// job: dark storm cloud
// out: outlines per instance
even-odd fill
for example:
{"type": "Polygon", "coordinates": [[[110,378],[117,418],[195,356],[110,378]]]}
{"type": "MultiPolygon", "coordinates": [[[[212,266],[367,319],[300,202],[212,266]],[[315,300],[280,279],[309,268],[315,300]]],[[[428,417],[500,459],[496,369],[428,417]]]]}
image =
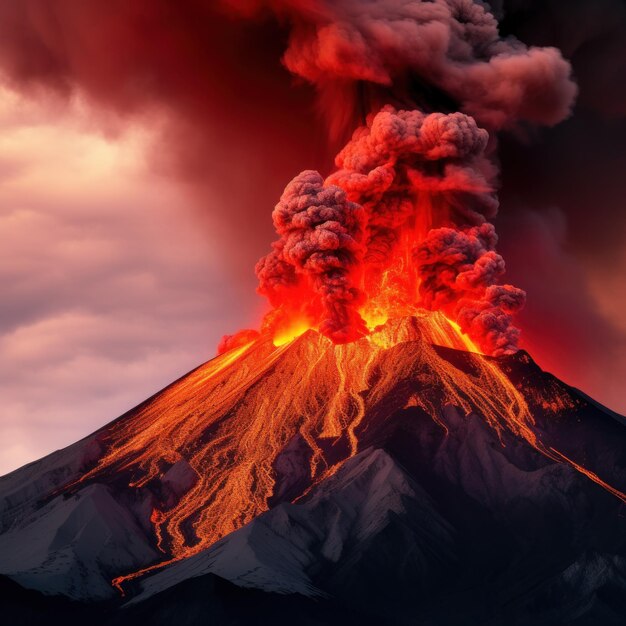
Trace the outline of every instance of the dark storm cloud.
{"type": "Polygon", "coordinates": [[[511,277],[529,292],[528,304],[522,318],[525,336],[538,359],[562,376],[624,413],[626,402],[620,382],[626,374],[624,329],[621,304],[626,301],[626,176],[626,79],[626,3],[622,0],[505,0],[491,3],[505,17],[500,24],[504,34],[512,33],[531,45],[556,45],[571,62],[580,91],[573,117],[553,129],[542,129],[525,138],[503,135],[500,140],[500,156],[502,162],[500,244],[511,277]],[[520,246],[520,236],[531,245],[520,246]]]}

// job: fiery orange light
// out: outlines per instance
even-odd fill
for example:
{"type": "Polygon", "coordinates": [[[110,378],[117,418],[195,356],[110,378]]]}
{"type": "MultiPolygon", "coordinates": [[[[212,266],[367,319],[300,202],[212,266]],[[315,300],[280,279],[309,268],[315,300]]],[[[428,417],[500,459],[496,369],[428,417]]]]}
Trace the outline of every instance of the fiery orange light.
{"type": "Polygon", "coordinates": [[[464,345],[467,351],[479,354],[483,354],[482,352],[471,339],[467,334],[463,332],[459,324],[450,319],[446,317],[447,322],[451,325],[464,345]]]}
{"type": "Polygon", "coordinates": [[[274,334],[272,342],[273,341],[274,346],[279,347],[289,343],[303,334],[308,330],[311,329],[311,325],[307,322],[303,320],[296,320],[291,321],[287,327],[281,328],[274,334]]]}
{"type": "Polygon", "coordinates": [[[619,497],[625,496],[539,440],[533,428],[534,421],[523,393],[516,389],[495,360],[482,356],[458,327],[439,313],[416,310],[413,317],[391,321],[359,341],[337,345],[313,330],[276,347],[269,335],[225,353],[173,384],[137,410],[131,419],[122,419],[112,424],[107,433],[106,451],[95,467],[80,479],[84,482],[125,470],[135,475],[130,486],[139,490],[158,484],[166,470],[177,462],[186,464],[195,481],[173,506],[155,501],[151,517],[157,545],[166,556],[163,561],[117,578],[112,582],[121,592],[123,583],[167,564],[194,555],[267,510],[276,486],[275,462],[296,435],[308,446],[310,487],[336,472],[342,463],[359,452],[361,421],[384,399],[391,412],[418,405],[446,430],[440,416],[441,406],[454,405],[466,414],[480,414],[501,438],[505,431],[513,433],[553,460],[567,463],[619,497]],[[472,368],[460,369],[440,355],[436,345],[466,352],[472,368]],[[398,391],[398,371],[405,381],[426,380],[420,391],[398,391]],[[339,461],[328,459],[328,444],[342,451],[339,461]]]}

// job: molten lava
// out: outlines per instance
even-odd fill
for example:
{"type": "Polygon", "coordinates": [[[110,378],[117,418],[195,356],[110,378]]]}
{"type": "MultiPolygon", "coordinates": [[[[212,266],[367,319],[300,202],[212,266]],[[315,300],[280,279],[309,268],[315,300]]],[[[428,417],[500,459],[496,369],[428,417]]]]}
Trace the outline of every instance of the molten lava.
{"type": "MultiPolygon", "coordinates": [[[[552,460],[569,464],[625,501],[626,497],[558,451],[541,442],[526,399],[499,367],[498,361],[481,355],[457,326],[439,313],[416,310],[413,317],[391,320],[358,341],[338,345],[312,329],[274,345],[269,334],[223,354],[174,383],[132,413],[132,419],[122,418],[106,429],[106,450],[95,467],[82,476],[81,483],[108,476],[131,475],[130,489],[150,495],[155,541],[165,556],[162,562],[113,580],[118,589],[125,582],[164,565],[196,554],[268,509],[277,489],[276,461],[295,440],[302,442],[307,476],[296,500],[315,484],[337,471],[340,465],[359,451],[361,438],[374,419],[385,420],[407,406],[419,406],[442,428],[441,411],[447,405],[455,405],[465,414],[479,414],[500,437],[505,431],[518,437],[552,460]],[[189,488],[173,503],[159,498],[162,476],[176,463],[185,463],[194,478],[189,488]],[[454,350],[465,357],[467,366],[459,367],[441,354],[439,346],[454,350]]],[[[556,402],[556,398],[543,398],[546,403],[556,402]]]]}

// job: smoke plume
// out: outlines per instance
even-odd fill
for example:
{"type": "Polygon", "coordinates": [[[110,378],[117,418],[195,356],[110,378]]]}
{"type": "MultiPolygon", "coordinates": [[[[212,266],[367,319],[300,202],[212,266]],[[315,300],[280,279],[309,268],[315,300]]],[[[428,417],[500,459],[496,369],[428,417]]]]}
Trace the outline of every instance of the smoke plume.
{"type": "Polygon", "coordinates": [[[365,125],[358,127],[335,159],[336,170],[324,181],[319,173],[306,171],[289,184],[274,212],[274,225],[281,238],[257,267],[261,294],[266,295],[274,308],[264,323],[268,328],[293,315],[294,303],[307,302],[304,318],[336,342],[350,341],[366,333],[363,318],[378,319],[410,312],[420,306],[445,312],[488,354],[504,354],[516,351],[519,332],[512,324],[512,315],[524,305],[524,291],[499,282],[505,271],[504,259],[495,251],[497,237],[492,223],[499,205],[495,194],[496,166],[487,154],[490,131],[530,122],[552,125],[568,115],[576,90],[570,78],[570,65],[553,48],[528,48],[514,38],[500,39],[496,20],[483,2],[464,0],[358,2],[347,0],[312,5],[296,2],[258,2],[245,5],[248,13],[271,7],[293,23],[283,62],[290,71],[315,85],[329,114],[341,121],[350,120],[351,112],[337,112],[337,105],[329,103],[328,94],[367,114],[365,125]],[[391,103],[399,99],[412,104],[411,109],[396,109],[391,103]],[[376,112],[376,99],[389,100],[376,112]]]}
{"type": "MultiPolygon", "coordinates": [[[[93,1],[48,3],[42,0],[9,0],[0,7],[0,57],[4,75],[23,90],[42,85],[68,95],[79,89],[94,101],[127,114],[156,105],[176,120],[170,152],[177,154],[188,176],[191,162],[205,164],[198,140],[220,145],[219,155],[198,176],[223,191],[223,201],[234,207],[231,232],[242,250],[245,234],[242,214],[261,204],[259,194],[276,188],[279,175],[308,159],[317,134],[305,106],[315,98],[333,138],[348,140],[328,177],[307,171],[291,182],[273,214],[278,240],[257,268],[261,290],[273,307],[262,328],[275,330],[292,317],[316,327],[335,341],[348,341],[363,335],[371,321],[423,306],[443,308],[489,353],[514,351],[517,333],[510,322],[522,299],[519,290],[500,285],[505,266],[487,229],[497,212],[496,131],[535,124],[552,125],[568,116],[576,91],[568,64],[555,47],[528,47],[513,37],[502,37],[487,3],[479,0],[219,0],[188,0],[173,5],[163,0],[101,3],[93,1]],[[454,264],[436,241],[452,230],[463,253],[454,264]],[[260,73],[255,67],[271,68],[271,56],[280,54],[285,68],[303,84],[292,89],[277,69],[260,73]],[[273,165],[250,155],[276,151],[273,165]],[[446,281],[432,280],[432,269],[445,266],[446,281]],[[91,36],[87,24],[100,24],[91,36]]],[[[242,338],[233,337],[223,345],[236,344],[242,338]]]]}
{"type": "Polygon", "coordinates": [[[498,25],[486,2],[479,0],[295,0],[225,0],[230,7],[247,15],[259,14],[268,7],[292,24],[283,62],[290,71],[317,86],[323,108],[335,129],[355,115],[370,112],[387,103],[403,106],[418,106],[426,110],[462,110],[490,129],[509,127],[521,120],[541,124],[555,124],[568,115],[577,88],[570,79],[570,67],[556,48],[528,47],[512,37],[504,39],[499,36],[498,25]]]}
{"type": "Polygon", "coordinates": [[[442,311],[458,322],[462,330],[470,336],[485,353],[497,355],[516,351],[519,332],[512,324],[511,315],[522,309],[525,299],[525,292],[511,285],[501,285],[497,283],[505,271],[504,259],[494,251],[497,239],[493,225],[487,223],[467,230],[444,228],[431,230],[424,241],[414,252],[421,282],[419,289],[423,306],[430,309],[442,311]]]}
{"type": "Polygon", "coordinates": [[[367,329],[356,308],[363,298],[355,283],[354,274],[363,254],[362,240],[363,236],[364,214],[362,207],[349,201],[341,188],[331,185],[324,186],[324,180],[316,171],[304,171],[290,182],[273,212],[273,222],[280,239],[274,244],[272,252],[258,262],[256,270],[260,283],[259,292],[268,297],[272,305],[281,312],[272,316],[272,321],[278,324],[295,316],[308,320],[319,327],[321,333],[338,343],[346,343],[367,334],[367,329]]]}
{"type": "Polygon", "coordinates": [[[425,115],[419,111],[398,111],[389,106],[369,117],[367,125],[356,130],[352,139],[336,157],[337,170],[324,181],[319,173],[307,170],[294,179],[287,187],[274,212],[274,226],[281,237],[257,266],[260,293],[267,296],[274,309],[264,324],[272,332],[297,317],[338,343],[351,341],[368,333],[357,307],[368,317],[376,318],[409,314],[420,306],[445,312],[489,354],[502,354],[516,350],[519,332],[512,325],[511,314],[523,306],[524,292],[511,286],[497,284],[504,273],[504,260],[495,251],[497,239],[493,225],[486,221],[497,212],[497,201],[493,192],[494,167],[484,154],[489,135],[470,117],[462,113],[425,115]]]}

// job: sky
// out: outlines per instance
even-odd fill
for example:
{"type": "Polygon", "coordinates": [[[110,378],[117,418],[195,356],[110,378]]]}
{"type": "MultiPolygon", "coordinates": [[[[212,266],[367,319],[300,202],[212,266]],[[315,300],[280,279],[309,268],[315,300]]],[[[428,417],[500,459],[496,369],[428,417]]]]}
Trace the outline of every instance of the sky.
{"type": "MultiPolygon", "coordinates": [[[[287,36],[284,24],[268,18],[245,21],[207,7],[201,0],[187,0],[174,7],[161,0],[123,2],[8,0],[0,6],[0,348],[0,475],[92,432],[214,354],[220,336],[257,323],[264,306],[254,292],[253,265],[273,240],[270,213],[286,182],[303,168],[327,169],[335,146],[328,140],[315,91],[279,64],[287,36]]],[[[509,0],[492,4],[505,16],[501,28],[529,43],[558,46],[572,62],[580,93],[572,117],[554,128],[500,134],[501,210],[496,223],[509,280],[529,292],[520,320],[524,346],[542,366],[616,410],[626,414],[626,317],[625,177],[626,95],[621,77],[626,69],[626,8],[622,0],[509,0]]]]}
{"type": "Polygon", "coordinates": [[[212,356],[225,326],[249,324],[257,313],[247,294],[238,293],[237,284],[223,269],[218,242],[210,237],[210,228],[194,217],[191,200],[184,188],[146,168],[146,151],[153,149],[148,125],[110,129],[107,137],[79,102],[70,107],[62,103],[42,105],[0,88],[0,281],[2,288],[0,336],[0,475],[79,439],[134,406],[165,385],[212,356]]]}

